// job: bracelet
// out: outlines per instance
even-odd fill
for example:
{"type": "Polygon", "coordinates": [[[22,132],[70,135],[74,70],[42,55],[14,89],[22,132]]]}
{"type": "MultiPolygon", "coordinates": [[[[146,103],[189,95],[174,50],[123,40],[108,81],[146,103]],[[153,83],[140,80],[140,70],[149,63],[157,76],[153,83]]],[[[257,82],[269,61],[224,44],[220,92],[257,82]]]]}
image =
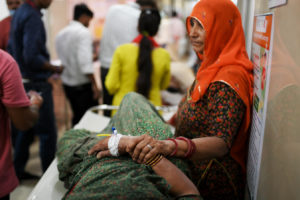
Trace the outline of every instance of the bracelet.
{"type": "Polygon", "coordinates": [[[193,155],[196,150],[196,146],[194,142],[191,140],[187,138],[183,137],[177,137],[176,139],[185,141],[188,145],[188,149],[184,156],[184,158],[189,158],[193,155]]]}
{"type": "Polygon", "coordinates": [[[116,157],[119,156],[118,148],[119,142],[121,138],[124,135],[120,134],[111,134],[111,136],[108,141],[108,148],[111,154],[111,155],[116,157]]]}
{"type": "Polygon", "coordinates": [[[190,139],[188,139],[184,137],[177,137],[176,139],[184,141],[188,144],[188,149],[184,156],[184,158],[188,158],[187,157],[190,151],[191,147],[189,140],[190,139]]]}
{"type": "Polygon", "coordinates": [[[145,165],[149,165],[156,157],[158,155],[154,156],[149,159],[145,162],[145,165]]]}
{"type": "Polygon", "coordinates": [[[178,150],[178,144],[176,140],[172,138],[168,138],[167,140],[169,140],[173,142],[174,142],[175,146],[175,147],[174,151],[168,156],[172,156],[176,155],[176,154],[178,150]]]}
{"type": "Polygon", "coordinates": [[[163,159],[163,155],[161,154],[156,154],[158,155],[154,156],[148,160],[145,164],[148,166],[152,167],[152,168],[157,164],[163,159]]]}
{"type": "Polygon", "coordinates": [[[159,158],[157,159],[155,163],[151,164],[152,169],[155,165],[156,165],[164,158],[163,155],[160,154],[159,158]]]}

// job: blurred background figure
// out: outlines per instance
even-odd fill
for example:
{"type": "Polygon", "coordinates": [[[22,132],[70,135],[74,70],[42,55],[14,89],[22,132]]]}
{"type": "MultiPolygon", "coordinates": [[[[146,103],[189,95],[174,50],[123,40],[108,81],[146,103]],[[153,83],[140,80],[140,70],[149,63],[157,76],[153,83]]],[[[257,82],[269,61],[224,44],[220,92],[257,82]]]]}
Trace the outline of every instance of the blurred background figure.
{"type": "Polygon", "coordinates": [[[157,9],[143,9],[138,22],[138,30],[140,34],[130,43],[119,46],[116,50],[113,57],[112,63],[105,81],[105,85],[110,95],[113,95],[112,105],[119,105],[126,94],[130,92],[135,91],[141,94],[151,101],[155,106],[162,106],[160,91],[165,89],[169,86],[170,76],[170,58],[169,54],[165,49],[161,48],[153,38],[156,34],[158,30],[161,18],[157,9]]]}
{"type": "Polygon", "coordinates": [[[175,10],[171,10],[173,11],[165,11],[166,15],[162,19],[161,25],[160,26],[159,31],[155,38],[161,46],[167,49],[171,56],[172,61],[176,62],[181,61],[183,61],[187,50],[188,43],[185,26],[184,21],[178,14],[175,10]]]}
{"type": "MultiPolygon", "coordinates": [[[[119,45],[131,42],[138,34],[137,25],[140,14],[140,9],[152,7],[156,8],[157,7],[154,1],[150,0],[136,0],[136,2],[130,2],[126,4],[119,4],[111,6],[106,16],[106,20],[103,29],[102,37],[100,45],[100,54],[99,56],[101,64],[101,79],[103,94],[103,104],[111,105],[113,97],[109,94],[105,86],[105,79],[110,67],[112,59],[114,52],[119,45]]],[[[110,116],[111,111],[104,111],[104,116],[110,116]]]]}
{"type": "Polygon", "coordinates": [[[173,60],[177,61],[180,60],[185,52],[185,46],[187,41],[186,38],[186,29],[182,19],[178,16],[178,14],[174,9],[171,13],[171,16],[169,20],[169,33],[171,40],[169,46],[170,52],[172,52],[171,56],[173,60]]]}
{"type": "Polygon", "coordinates": [[[0,49],[5,50],[7,49],[8,41],[9,40],[10,26],[13,14],[15,13],[16,9],[20,6],[23,1],[24,0],[6,0],[7,5],[9,12],[10,15],[2,20],[1,22],[0,20],[0,49]]]}
{"type": "Polygon", "coordinates": [[[174,106],[178,105],[183,97],[186,93],[188,89],[192,84],[194,79],[195,79],[195,76],[191,68],[184,62],[171,62],[171,78],[170,83],[167,89],[162,91],[161,93],[162,99],[164,105],[169,105],[174,106]]]}
{"type": "Polygon", "coordinates": [[[38,135],[40,140],[40,155],[42,163],[42,169],[44,173],[54,158],[56,149],[57,134],[54,114],[54,110],[52,94],[52,87],[50,83],[48,83],[48,78],[55,73],[62,73],[63,67],[50,64],[50,57],[46,45],[46,34],[43,22],[41,18],[42,16],[41,9],[45,9],[49,7],[52,1],[53,0],[28,0],[23,4],[22,4],[14,15],[11,25],[11,29],[9,43],[9,50],[11,54],[15,59],[19,65],[26,91],[34,90],[41,93],[44,100],[44,102],[40,110],[40,117],[36,126],[27,131],[17,131],[15,141],[14,162],[16,173],[19,179],[19,180],[28,179],[32,179],[39,178],[36,176],[24,171],[29,155],[29,147],[32,142],[35,135],[38,135]]]}
{"type": "Polygon", "coordinates": [[[9,194],[18,186],[18,182],[13,165],[11,148],[10,119],[16,127],[21,130],[25,130],[31,128],[37,120],[39,115],[39,109],[43,102],[43,100],[41,96],[35,92],[31,91],[27,94],[24,89],[20,72],[17,64],[11,56],[0,49],[0,189],[0,200],[9,200],[9,194]]]}
{"type": "Polygon", "coordinates": [[[74,15],[73,19],[67,27],[60,31],[56,39],[56,50],[59,58],[62,62],[62,64],[65,68],[61,77],[65,93],[71,105],[73,113],[72,124],[73,126],[78,123],[81,118],[88,109],[93,106],[98,105],[98,100],[100,96],[100,92],[97,86],[93,75],[94,71],[93,62],[93,38],[88,28],[90,21],[93,17],[93,12],[86,6],[88,5],[81,3],[83,4],[77,4],[74,8],[74,15]]]}

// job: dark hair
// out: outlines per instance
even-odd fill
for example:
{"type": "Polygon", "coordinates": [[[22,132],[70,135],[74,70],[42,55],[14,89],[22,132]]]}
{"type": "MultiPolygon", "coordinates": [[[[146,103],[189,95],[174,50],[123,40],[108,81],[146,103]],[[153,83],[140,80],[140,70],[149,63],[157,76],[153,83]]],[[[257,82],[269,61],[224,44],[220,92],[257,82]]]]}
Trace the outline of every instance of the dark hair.
{"type": "Polygon", "coordinates": [[[141,12],[138,23],[138,30],[143,36],[143,37],[139,45],[139,47],[138,68],[139,75],[136,84],[138,94],[139,93],[143,95],[148,98],[149,97],[149,93],[151,86],[151,77],[153,65],[152,60],[152,56],[151,56],[153,48],[152,42],[151,42],[147,36],[155,36],[158,31],[159,26],[161,18],[158,10],[156,9],[146,9],[141,12]]]}
{"type": "Polygon", "coordinates": [[[136,0],[136,3],[140,5],[142,8],[145,7],[151,8],[154,9],[158,9],[157,5],[155,1],[156,0],[136,0]]]}
{"type": "Polygon", "coordinates": [[[90,17],[93,17],[93,12],[89,9],[87,5],[83,3],[81,3],[76,5],[75,4],[74,11],[74,15],[73,19],[76,20],[78,20],[82,15],[86,15],[90,17]]]}
{"type": "Polygon", "coordinates": [[[171,15],[173,17],[177,17],[178,15],[176,11],[174,10],[172,10],[171,15]]]}

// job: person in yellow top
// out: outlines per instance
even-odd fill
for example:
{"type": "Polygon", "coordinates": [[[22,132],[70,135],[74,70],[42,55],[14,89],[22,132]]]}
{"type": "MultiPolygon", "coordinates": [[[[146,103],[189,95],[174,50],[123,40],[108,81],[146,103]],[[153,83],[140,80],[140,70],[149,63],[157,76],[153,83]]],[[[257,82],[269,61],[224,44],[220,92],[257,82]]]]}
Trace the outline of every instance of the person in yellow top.
{"type": "MultiPolygon", "coordinates": [[[[169,84],[171,75],[170,68],[170,57],[169,53],[158,45],[152,37],[157,34],[161,18],[157,9],[146,9],[141,12],[138,23],[138,30],[140,34],[130,43],[119,46],[114,53],[113,59],[107,76],[105,80],[105,85],[110,95],[113,95],[113,100],[112,105],[119,105],[126,94],[133,91],[137,92],[141,94],[151,101],[154,105],[158,106],[162,105],[160,91],[166,89],[169,84]]],[[[112,115],[114,115],[116,111],[112,111],[112,115]]]]}

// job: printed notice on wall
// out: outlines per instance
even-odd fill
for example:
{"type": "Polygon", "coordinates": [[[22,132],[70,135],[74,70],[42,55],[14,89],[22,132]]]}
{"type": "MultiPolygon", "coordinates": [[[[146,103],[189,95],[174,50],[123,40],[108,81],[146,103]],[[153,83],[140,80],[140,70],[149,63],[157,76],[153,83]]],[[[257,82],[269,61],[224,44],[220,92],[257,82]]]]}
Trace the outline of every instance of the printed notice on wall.
{"type": "Polygon", "coordinates": [[[269,0],[269,5],[268,3],[269,8],[273,8],[278,6],[283,5],[287,3],[287,0],[269,0]]]}
{"type": "Polygon", "coordinates": [[[254,73],[253,71],[254,78],[253,101],[253,109],[252,122],[249,145],[249,149],[247,167],[247,182],[251,200],[255,200],[256,199],[259,180],[259,176],[261,160],[263,142],[265,125],[267,106],[267,100],[270,76],[271,64],[272,41],[273,33],[273,14],[265,14],[263,15],[256,15],[254,19],[253,37],[252,48],[252,55],[251,59],[254,65],[254,73]]]}

